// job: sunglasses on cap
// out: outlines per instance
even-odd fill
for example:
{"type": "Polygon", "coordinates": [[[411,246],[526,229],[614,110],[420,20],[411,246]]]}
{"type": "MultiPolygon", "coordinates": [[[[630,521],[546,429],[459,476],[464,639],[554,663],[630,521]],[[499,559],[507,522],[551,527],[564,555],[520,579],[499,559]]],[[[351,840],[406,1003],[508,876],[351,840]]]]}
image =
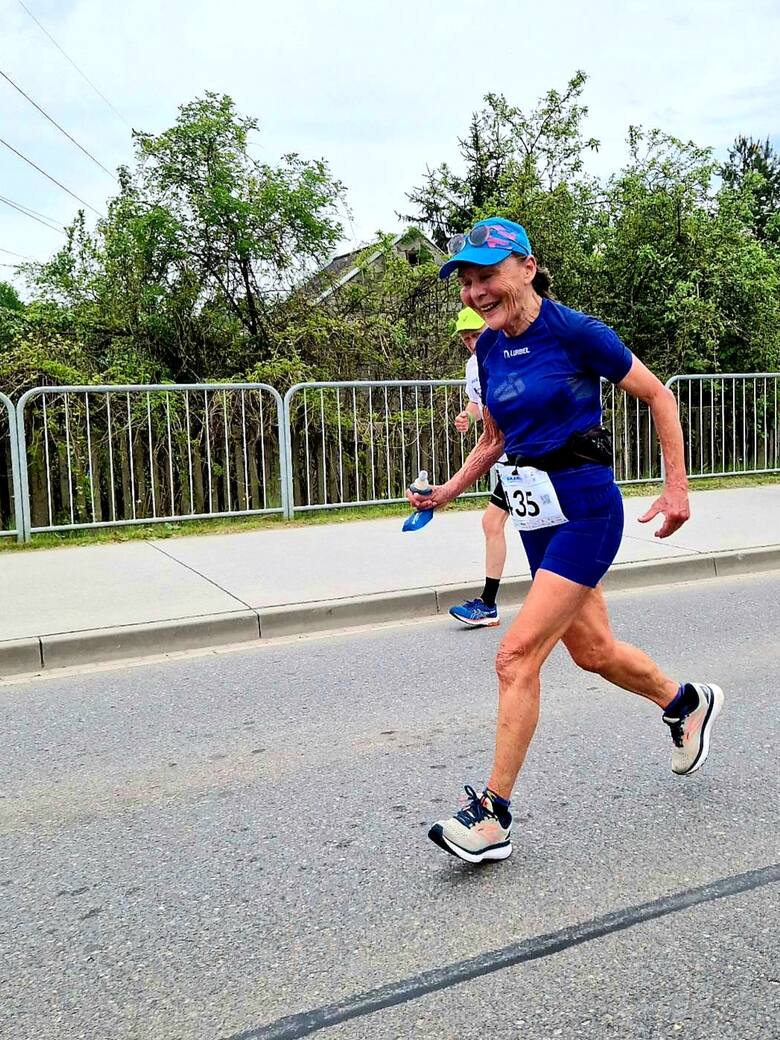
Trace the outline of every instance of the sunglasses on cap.
{"type": "Polygon", "coordinates": [[[447,244],[448,255],[454,256],[461,252],[467,245],[479,248],[484,246],[504,250],[509,250],[524,255],[529,255],[524,248],[516,240],[515,234],[499,224],[479,224],[466,233],[457,234],[450,238],[447,244]]]}

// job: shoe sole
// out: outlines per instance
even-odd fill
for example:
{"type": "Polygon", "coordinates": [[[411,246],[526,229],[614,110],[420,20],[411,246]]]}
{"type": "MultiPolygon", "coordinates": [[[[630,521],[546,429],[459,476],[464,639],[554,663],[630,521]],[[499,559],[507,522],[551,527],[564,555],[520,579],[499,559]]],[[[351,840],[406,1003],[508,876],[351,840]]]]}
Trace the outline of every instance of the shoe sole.
{"type": "Polygon", "coordinates": [[[722,710],[724,702],[724,695],[722,690],[719,686],[712,684],[706,684],[712,692],[713,696],[708,713],[702,726],[700,747],[699,752],[692,766],[683,772],[677,773],[677,775],[687,776],[699,770],[706,760],[709,754],[710,734],[712,726],[722,710]]]}
{"type": "Polygon", "coordinates": [[[500,624],[500,619],[469,620],[455,615],[450,612],[450,616],[459,622],[469,627],[498,627],[500,624]]]}
{"type": "Polygon", "coordinates": [[[440,824],[434,824],[428,832],[428,837],[440,848],[459,859],[474,864],[478,864],[484,861],[498,861],[506,859],[511,855],[512,851],[511,841],[507,840],[506,844],[490,847],[481,853],[472,853],[448,841],[440,824]]]}

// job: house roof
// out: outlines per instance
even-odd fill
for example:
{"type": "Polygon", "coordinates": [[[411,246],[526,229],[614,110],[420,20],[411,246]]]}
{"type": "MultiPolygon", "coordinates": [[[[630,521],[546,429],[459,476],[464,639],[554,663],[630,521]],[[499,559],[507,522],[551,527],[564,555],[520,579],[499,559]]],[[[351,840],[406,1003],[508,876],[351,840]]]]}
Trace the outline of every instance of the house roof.
{"type": "MultiPolygon", "coordinates": [[[[358,258],[364,256],[370,245],[368,245],[336,256],[315,275],[317,282],[328,280],[331,284],[317,297],[316,303],[320,303],[346,284],[359,273],[361,265],[357,262],[358,258]]],[[[413,233],[428,246],[436,259],[443,262],[445,257],[441,250],[424,233],[414,226],[409,226],[392,239],[391,245],[396,246],[413,233]]],[[[382,254],[381,248],[377,247],[374,252],[365,257],[363,265],[373,264],[382,254]]]]}

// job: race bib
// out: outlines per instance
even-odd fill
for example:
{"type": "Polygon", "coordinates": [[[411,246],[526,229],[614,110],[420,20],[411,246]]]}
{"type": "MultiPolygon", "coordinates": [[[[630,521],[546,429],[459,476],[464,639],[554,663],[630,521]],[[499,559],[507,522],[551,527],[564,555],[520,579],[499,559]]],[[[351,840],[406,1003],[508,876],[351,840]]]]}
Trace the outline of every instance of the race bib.
{"type": "Polygon", "coordinates": [[[529,531],[558,525],[567,522],[567,518],[562,511],[558,498],[548,473],[530,466],[518,467],[498,462],[497,467],[506,496],[512,520],[516,528],[521,531],[529,531]]]}

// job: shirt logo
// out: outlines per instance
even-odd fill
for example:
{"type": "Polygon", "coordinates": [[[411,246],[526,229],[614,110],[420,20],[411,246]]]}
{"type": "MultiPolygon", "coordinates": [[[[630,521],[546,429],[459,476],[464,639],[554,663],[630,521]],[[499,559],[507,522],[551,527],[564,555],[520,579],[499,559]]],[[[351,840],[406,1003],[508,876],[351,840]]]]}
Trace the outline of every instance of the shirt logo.
{"type": "Polygon", "coordinates": [[[504,358],[509,359],[521,355],[526,355],[530,353],[530,348],[526,347],[521,348],[517,348],[513,350],[504,349],[503,354],[504,358]]]}

